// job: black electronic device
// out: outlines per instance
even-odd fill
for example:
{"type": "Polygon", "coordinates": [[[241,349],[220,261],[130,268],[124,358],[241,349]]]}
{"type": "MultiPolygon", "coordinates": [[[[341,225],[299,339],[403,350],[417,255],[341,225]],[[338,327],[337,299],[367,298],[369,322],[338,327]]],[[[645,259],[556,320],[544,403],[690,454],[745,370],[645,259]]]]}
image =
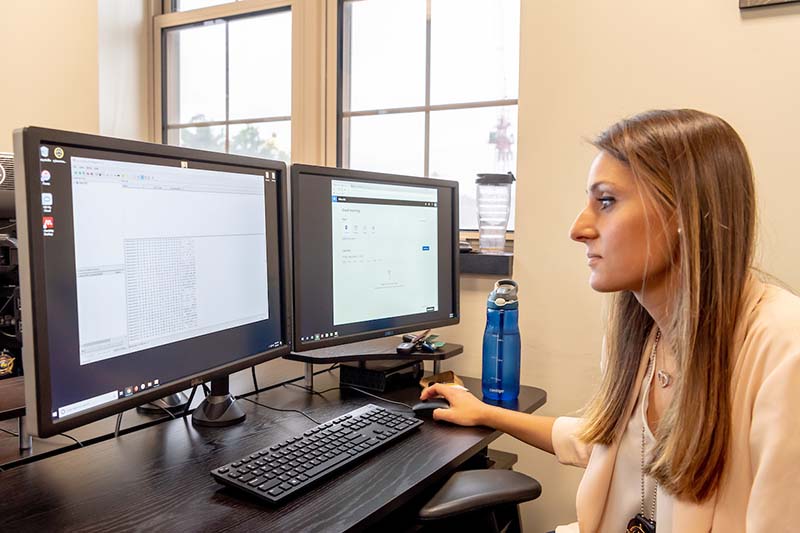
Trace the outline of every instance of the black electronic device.
{"type": "Polygon", "coordinates": [[[291,171],[294,292],[294,352],[300,352],[459,323],[458,182],[451,181],[304,165],[293,165],[291,171]]]}
{"type": "Polygon", "coordinates": [[[416,351],[420,350],[423,343],[426,339],[430,331],[430,328],[421,333],[413,336],[407,340],[405,335],[403,338],[403,342],[398,345],[396,349],[397,353],[405,355],[408,355],[416,351]]]}
{"type": "Polygon", "coordinates": [[[222,466],[211,471],[212,476],[220,483],[248,493],[262,500],[272,503],[280,503],[316,484],[330,475],[343,470],[379,449],[389,446],[420,426],[423,421],[395,413],[374,405],[368,404],[283,441],[256,451],[238,460],[222,466]]]}
{"type": "Polygon", "coordinates": [[[0,152],[0,219],[12,219],[16,218],[14,193],[15,187],[15,170],[13,153],[0,152]]]}
{"type": "Polygon", "coordinates": [[[288,353],[291,328],[286,166],[283,162],[32,127],[14,132],[19,249],[27,419],[32,434],[50,436],[211,380],[212,393],[191,417],[197,425],[226,425],[243,420],[245,414],[228,393],[228,374],[288,353]]]}
{"type": "Polygon", "coordinates": [[[418,402],[411,407],[417,417],[422,418],[431,418],[432,420],[434,410],[439,409],[450,409],[450,404],[445,398],[431,398],[431,399],[418,402]]]}
{"type": "Polygon", "coordinates": [[[352,386],[378,392],[384,392],[394,389],[412,385],[418,382],[424,373],[423,361],[406,360],[394,361],[390,360],[367,361],[347,362],[340,363],[339,370],[340,386],[352,386]]]}

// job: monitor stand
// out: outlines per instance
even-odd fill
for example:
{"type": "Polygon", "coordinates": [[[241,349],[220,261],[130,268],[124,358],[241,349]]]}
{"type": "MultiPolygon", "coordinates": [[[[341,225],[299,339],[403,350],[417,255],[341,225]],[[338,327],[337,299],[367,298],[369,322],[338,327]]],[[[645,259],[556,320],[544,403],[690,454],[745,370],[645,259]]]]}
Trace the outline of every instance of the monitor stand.
{"type": "Polygon", "coordinates": [[[192,423],[197,426],[220,427],[234,425],[245,420],[246,415],[229,390],[229,376],[219,377],[211,380],[211,392],[193,412],[192,417],[192,423]]]}
{"type": "Polygon", "coordinates": [[[457,355],[463,352],[463,346],[456,344],[447,343],[442,349],[432,353],[415,352],[407,355],[398,354],[396,348],[399,343],[403,342],[400,336],[392,336],[304,351],[293,351],[284,358],[305,363],[305,387],[313,389],[314,364],[341,363],[351,361],[367,362],[372,361],[418,361],[429,360],[433,361],[433,373],[438,374],[441,370],[441,361],[457,355]]]}
{"type": "Polygon", "coordinates": [[[154,414],[163,413],[164,410],[174,413],[182,412],[186,407],[189,400],[185,393],[181,392],[175,393],[137,407],[137,411],[142,414],[154,414]]]}

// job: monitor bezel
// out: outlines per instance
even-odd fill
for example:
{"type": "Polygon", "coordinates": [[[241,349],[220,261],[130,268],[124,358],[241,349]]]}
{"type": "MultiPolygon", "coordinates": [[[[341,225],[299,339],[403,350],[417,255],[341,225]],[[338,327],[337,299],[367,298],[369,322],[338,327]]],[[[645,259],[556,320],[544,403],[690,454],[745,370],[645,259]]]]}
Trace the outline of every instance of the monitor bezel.
{"type": "Polygon", "coordinates": [[[288,221],[288,173],[286,163],[279,161],[136,141],[31,126],[14,130],[15,171],[20,283],[23,327],[23,353],[25,393],[28,431],[33,435],[48,437],[119,413],[165,396],[288,354],[291,350],[292,332],[292,273],[289,252],[290,225],[288,221]],[[35,172],[39,167],[39,147],[41,143],[64,145],[197,162],[255,168],[261,171],[274,171],[276,175],[279,230],[278,261],[282,283],[279,308],[283,314],[282,335],[285,341],[282,346],[264,351],[236,361],[198,372],[179,380],[163,384],[147,392],[125,397],[55,422],[51,417],[50,360],[48,332],[46,321],[47,311],[43,266],[32,264],[30,257],[43,257],[44,239],[41,231],[28,231],[28,227],[37,228],[36,194],[28,194],[29,187],[39,179],[35,172]],[[30,176],[26,169],[34,169],[30,176]]]}
{"type": "MultiPolygon", "coordinates": [[[[453,236],[451,249],[453,276],[453,318],[418,322],[400,327],[377,329],[369,332],[309,342],[301,343],[299,328],[294,326],[292,340],[293,352],[303,352],[361,341],[392,336],[404,333],[458,324],[460,320],[460,263],[459,240],[459,185],[457,181],[348,169],[302,164],[292,164],[290,171],[290,194],[292,237],[292,251],[293,273],[301,259],[295,247],[294,238],[298,230],[298,220],[295,213],[299,207],[299,199],[291,192],[297,190],[297,183],[301,174],[321,178],[337,178],[355,181],[377,181],[392,184],[443,187],[451,189],[453,194],[452,203],[453,209],[451,222],[453,230],[453,236]]],[[[299,277],[294,275],[293,284],[293,310],[298,316],[302,310],[297,300],[299,277]]],[[[292,324],[298,324],[300,320],[294,319],[292,324]]]]}

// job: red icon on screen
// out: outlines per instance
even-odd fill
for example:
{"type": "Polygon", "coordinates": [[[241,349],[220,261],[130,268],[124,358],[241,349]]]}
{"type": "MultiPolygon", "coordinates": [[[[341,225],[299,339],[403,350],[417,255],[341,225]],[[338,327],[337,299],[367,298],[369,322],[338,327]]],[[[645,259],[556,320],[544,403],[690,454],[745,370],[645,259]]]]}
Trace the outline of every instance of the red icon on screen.
{"type": "Polygon", "coordinates": [[[48,229],[54,229],[54,217],[50,216],[43,216],[42,221],[43,219],[43,229],[47,230],[48,229]]]}

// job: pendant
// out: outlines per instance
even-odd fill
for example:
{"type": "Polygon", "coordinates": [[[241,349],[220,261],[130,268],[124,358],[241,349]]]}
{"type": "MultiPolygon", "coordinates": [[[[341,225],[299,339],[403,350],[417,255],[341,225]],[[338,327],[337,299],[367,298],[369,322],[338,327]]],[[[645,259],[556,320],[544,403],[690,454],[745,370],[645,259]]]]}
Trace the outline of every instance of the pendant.
{"type": "Polygon", "coordinates": [[[670,374],[663,370],[658,370],[657,374],[657,378],[659,385],[663,388],[667,387],[671,384],[672,378],[670,374]]]}
{"type": "Polygon", "coordinates": [[[639,512],[628,524],[626,531],[626,533],[656,533],[656,525],[655,521],[648,519],[639,512]]]}

